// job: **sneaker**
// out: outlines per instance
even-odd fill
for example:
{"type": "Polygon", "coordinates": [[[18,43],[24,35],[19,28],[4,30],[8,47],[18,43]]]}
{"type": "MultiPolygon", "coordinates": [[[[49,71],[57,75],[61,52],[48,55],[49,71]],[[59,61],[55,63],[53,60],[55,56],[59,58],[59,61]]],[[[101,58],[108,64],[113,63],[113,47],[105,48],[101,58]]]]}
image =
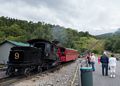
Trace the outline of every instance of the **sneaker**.
{"type": "Polygon", "coordinates": [[[110,75],[111,78],[114,76],[110,75]]]}
{"type": "Polygon", "coordinates": [[[115,75],[112,76],[115,78],[115,75]]]}

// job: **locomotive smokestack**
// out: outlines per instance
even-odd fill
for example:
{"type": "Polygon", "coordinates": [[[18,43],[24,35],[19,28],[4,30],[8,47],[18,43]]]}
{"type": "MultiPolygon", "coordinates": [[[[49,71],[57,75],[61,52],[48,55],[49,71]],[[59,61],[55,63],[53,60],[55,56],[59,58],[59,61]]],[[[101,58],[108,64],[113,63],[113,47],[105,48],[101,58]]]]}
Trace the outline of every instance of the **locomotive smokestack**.
{"type": "Polygon", "coordinates": [[[61,43],[59,42],[61,41],[59,41],[56,39],[52,41],[52,43],[58,46],[62,47],[61,43]]]}
{"type": "Polygon", "coordinates": [[[56,39],[51,42],[56,45],[60,43],[60,42],[56,39]]]}

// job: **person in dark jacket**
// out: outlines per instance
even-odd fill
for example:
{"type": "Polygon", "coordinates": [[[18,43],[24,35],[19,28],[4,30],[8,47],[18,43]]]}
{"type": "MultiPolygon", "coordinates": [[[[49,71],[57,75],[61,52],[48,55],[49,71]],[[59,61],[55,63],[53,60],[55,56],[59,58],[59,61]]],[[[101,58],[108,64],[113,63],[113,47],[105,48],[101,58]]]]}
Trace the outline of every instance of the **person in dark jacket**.
{"type": "Polygon", "coordinates": [[[88,66],[91,66],[91,61],[90,63],[91,57],[90,59],[90,54],[88,54],[87,57],[88,66]]]}
{"type": "Polygon", "coordinates": [[[108,76],[108,68],[109,58],[108,57],[105,53],[101,56],[100,61],[102,64],[102,74],[104,77],[104,75],[108,76]]]}

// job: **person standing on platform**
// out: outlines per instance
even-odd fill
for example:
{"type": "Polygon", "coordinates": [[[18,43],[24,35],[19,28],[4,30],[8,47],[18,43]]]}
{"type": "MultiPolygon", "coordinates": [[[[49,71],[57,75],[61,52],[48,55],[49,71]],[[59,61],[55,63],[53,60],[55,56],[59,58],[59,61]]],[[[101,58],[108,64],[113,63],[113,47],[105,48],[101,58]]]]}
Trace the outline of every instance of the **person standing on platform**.
{"type": "Polygon", "coordinates": [[[113,54],[112,54],[110,58],[109,57],[109,61],[110,73],[110,77],[115,77],[116,67],[117,60],[116,59],[113,54]]]}
{"type": "Polygon", "coordinates": [[[100,56],[98,56],[98,64],[100,64],[100,56]]]}
{"type": "Polygon", "coordinates": [[[100,61],[102,64],[102,74],[104,77],[104,75],[108,76],[108,67],[109,59],[105,52],[104,52],[100,59],[100,61]]]}
{"type": "Polygon", "coordinates": [[[90,54],[90,52],[87,56],[88,67],[89,66],[91,66],[91,62],[89,61],[91,61],[90,54]]]}
{"type": "Polygon", "coordinates": [[[92,67],[93,71],[95,71],[95,56],[93,52],[90,57],[91,60],[90,60],[92,67]]]}

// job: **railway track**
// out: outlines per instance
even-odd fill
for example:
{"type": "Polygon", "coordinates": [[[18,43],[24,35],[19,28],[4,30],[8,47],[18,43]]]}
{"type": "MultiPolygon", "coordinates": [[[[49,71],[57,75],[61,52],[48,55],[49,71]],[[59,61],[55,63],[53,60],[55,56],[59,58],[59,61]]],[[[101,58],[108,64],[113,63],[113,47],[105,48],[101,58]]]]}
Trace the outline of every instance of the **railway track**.
{"type": "Polygon", "coordinates": [[[67,63],[61,63],[63,64],[52,68],[48,70],[46,70],[41,73],[34,74],[34,73],[30,76],[27,77],[22,75],[22,76],[6,77],[0,79],[0,86],[9,86],[14,83],[18,82],[22,82],[22,81],[31,79],[36,77],[37,76],[42,76],[43,74],[54,73],[54,71],[56,71],[60,69],[65,66],[69,65],[70,64],[74,62],[69,62],[67,63]]]}
{"type": "Polygon", "coordinates": [[[13,83],[21,80],[24,76],[17,76],[13,77],[5,77],[0,79],[0,86],[8,86],[13,83]]]}

